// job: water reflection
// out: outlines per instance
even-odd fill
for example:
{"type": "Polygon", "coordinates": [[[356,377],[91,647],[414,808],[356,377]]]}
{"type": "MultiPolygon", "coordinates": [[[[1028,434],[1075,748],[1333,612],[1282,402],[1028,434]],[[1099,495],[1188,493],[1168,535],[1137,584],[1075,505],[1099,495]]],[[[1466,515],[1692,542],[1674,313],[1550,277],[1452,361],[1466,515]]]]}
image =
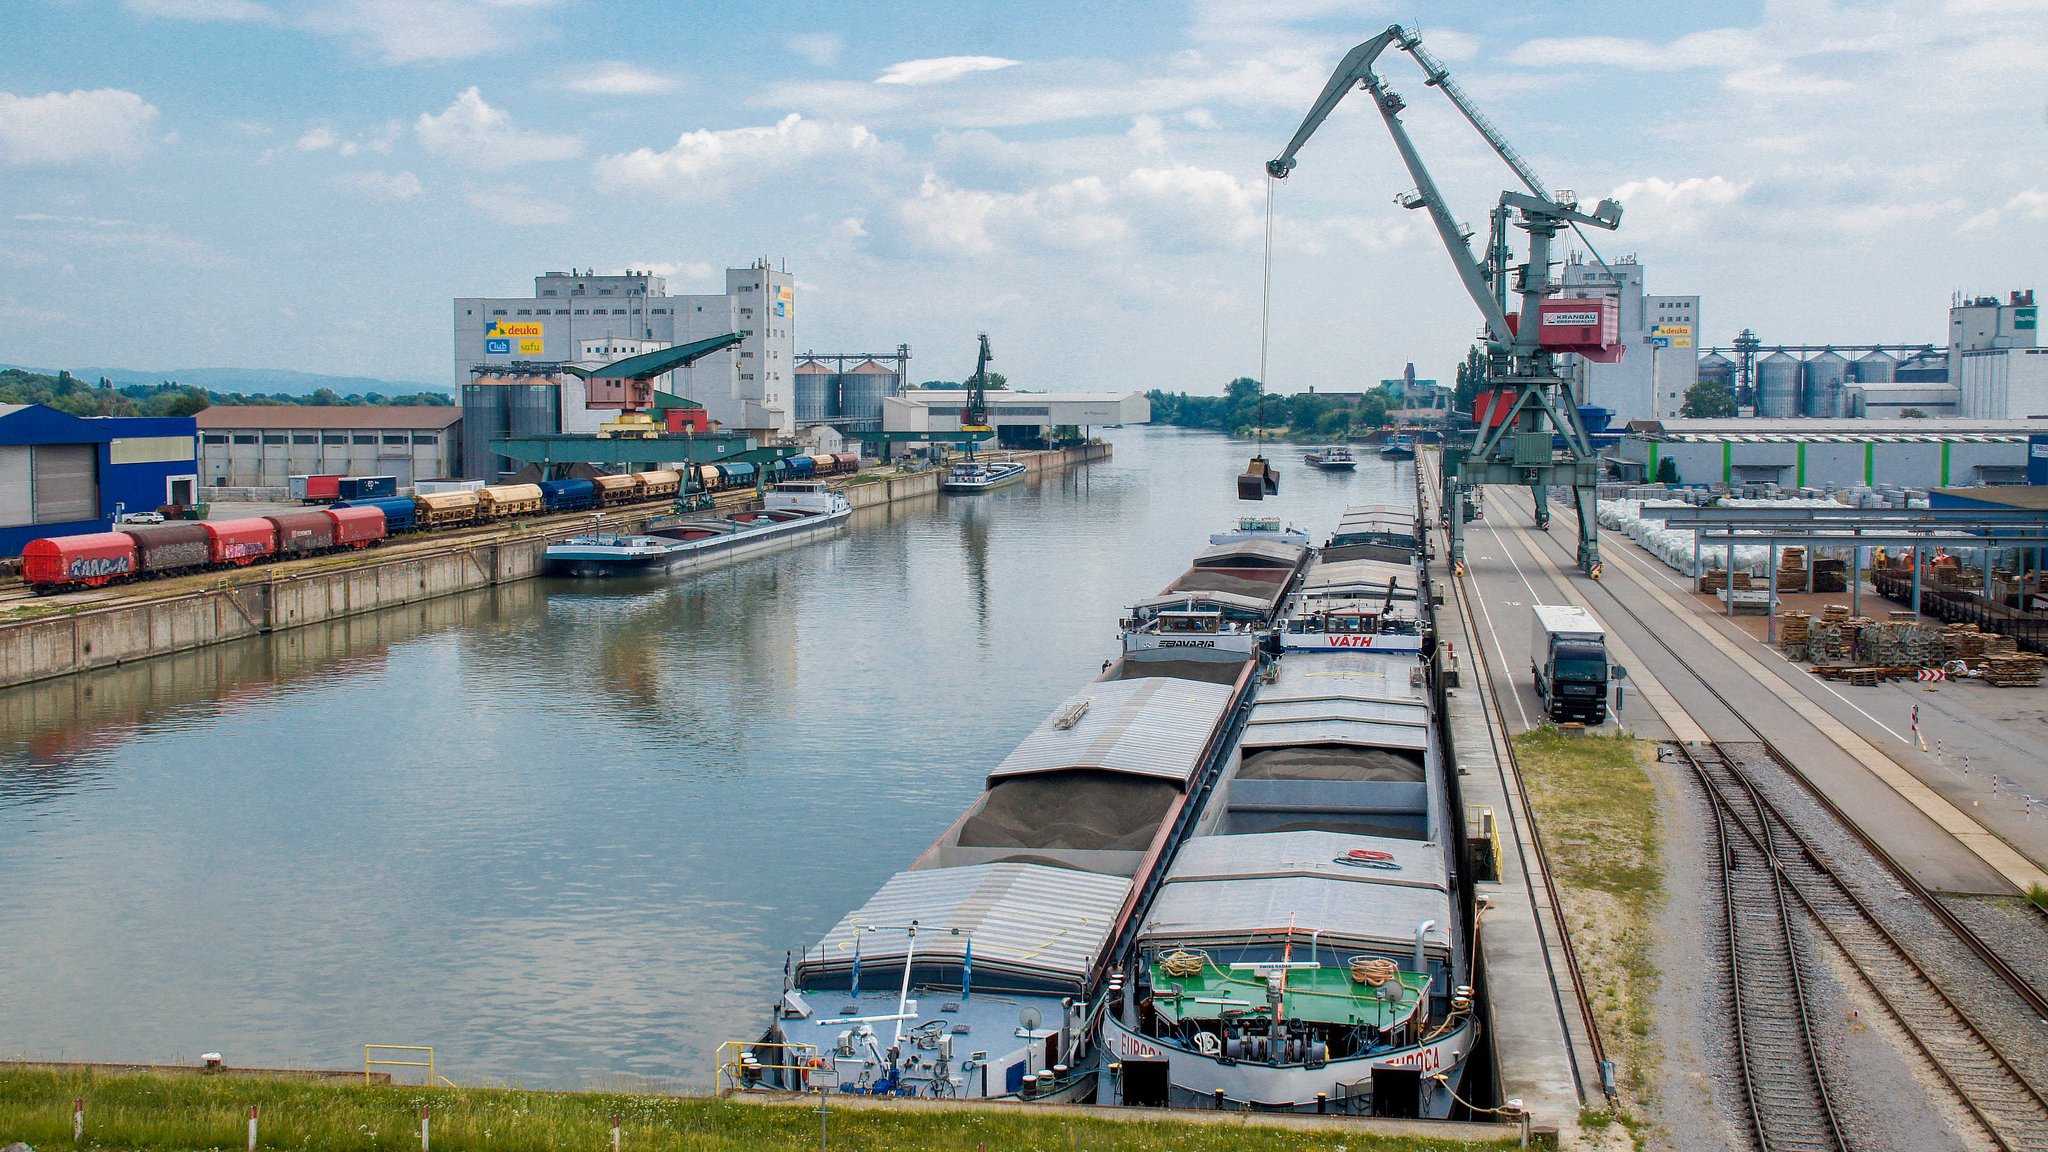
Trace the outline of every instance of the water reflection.
{"type": "Polygon", "coordinates": [[[600,584],[535,581],[0,693],[0,948],[0,1054],[151,1060],[220,1049],[234,1062],[351,1065],[365,1042],[435,1043],[455,1078],[566,1086],[626,1074],[701,1084],[715,1043],[755,1028],[777,988],[784,950],[810,941],[926,847],[978,791],[984,774],[1111,653],[1122,606],[1167,584],[1214,531],[1248,509],[1280,514],[1321,532],[1347,503],[1406,495],[1411,472],[1367,457],[1356,476],[1324,476],[1287,463],[1280,501],[1240,506],[1232,488],[1245,446],[1202,433],[1117,431],[1115,461],[987,494],[866,509],[836,538],[696,576],[600,584]]]}

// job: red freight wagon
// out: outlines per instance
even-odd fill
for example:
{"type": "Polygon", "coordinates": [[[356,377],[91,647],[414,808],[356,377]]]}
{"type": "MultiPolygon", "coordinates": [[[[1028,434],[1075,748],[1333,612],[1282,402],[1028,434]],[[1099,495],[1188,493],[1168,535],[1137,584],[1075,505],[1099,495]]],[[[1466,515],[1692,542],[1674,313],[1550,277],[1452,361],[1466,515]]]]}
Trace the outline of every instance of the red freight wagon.
{"type": "Polygon", "coordinates": [[[137,552],[132,538],[118,531],[31,540],[24,546],[22,554],[22,578],[40,592],[72,585],[95,587],[132,574],[137,570],[137,552]]]}
{"type": "Polygon", "coordinates": [[[364,548],[386,537],[386,518],[383,511],[376,507],[329,508],[323,514],[333,521],[333,547],[364,548]]]}
{"type": "Polygon", "coordinates": [[[301,555],[324,551],[335,545],[335,521],[327,511],[281,513],[263,517],[276,528],[278,553],[286,556],[301,555]]]}
{"type": "Polygon", "coordinates": [[[339,500],[339,482],[343,478],[340,474],[328,475],[300,475],[289,476],[291,496],[305,504],[330,503],[339,500]]]}
{"type": "Polygon", "coordinates": [[[137,552],[139,571],[153,576],[199,569],[211,564],[211,547],[209,535],[200,523],[175,521],[153,525],[129,524],[118,531],[134,540],[137,552]]]}
{"type": "Polygon", "coordinates": [[[199,522],[209,537],[211,563],[245,565],[272,555],[277,551],[276,528],[267,520],[259,517],[199,522]]]}

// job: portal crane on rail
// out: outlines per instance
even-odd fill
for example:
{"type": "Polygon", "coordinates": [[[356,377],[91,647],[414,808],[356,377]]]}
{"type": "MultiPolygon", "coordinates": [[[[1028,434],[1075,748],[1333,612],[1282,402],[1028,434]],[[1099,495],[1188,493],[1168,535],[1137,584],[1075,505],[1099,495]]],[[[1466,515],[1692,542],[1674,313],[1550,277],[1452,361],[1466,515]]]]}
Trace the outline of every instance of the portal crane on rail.
{"type": "Polygon", "coordinates": [[[1552,240],[1565,228],[1617,229],[1623,210],[1614,200],[1601,200],[1591,212],[1581,211],[1573,192],[1549,192],[1524,159],[1425,50],[1418,36],[1396,24],[1345,55],[1284,151],[1265,166],[1271,179],[1285,179],[1296,165],[1296,154],[1353,88],[1370,93],[1416,186],[1395,199],[1402,207],[1426,210],[1486,328],[1486,387],[1497,395],[1471,446],[1444,444],[1443,472],[1454,569],[1464,561],[1464,501],[1468,486],[1491,483],[1527,485],[1532,490],[1539,524],[1548,522],[1548,487],[1570,486],[1579,519],[1578,566],[1597,580],[1600,568],[1595,509],[1597,464],[1568,384],[1559,374],[1553,356],[1571,352],[1604,363],[1621,355],[1615,299],[1561,299],[1550,269],[1552,240]],[[1440,89],[1527,189],[1504,191],[1492,212],[1485,257],[1475,257],[1470,246],[1471,229],[1456,221],[1399,118],[1406,102],[1373,70],[1379,56],[1391,46],[1407,52],[1425,72],[1425,84],[1440,89]],[[1528,234],[1528,259],[1516,265],[1509,239],[1509,225],[1528,234]],[[1510,290],[1520,293],[1519,306],[1510,311],[1510,290]]]}
{"type": "Polygon", "coordinates": [[[967,384],[968,398],[962,411],[960,432],[970,434],[993,435],[994,429],[990,423],[986,396],[988,363],[993,359],[987,334],[982,332],[979,336],[979,348],[976,371],[967,384]]]}

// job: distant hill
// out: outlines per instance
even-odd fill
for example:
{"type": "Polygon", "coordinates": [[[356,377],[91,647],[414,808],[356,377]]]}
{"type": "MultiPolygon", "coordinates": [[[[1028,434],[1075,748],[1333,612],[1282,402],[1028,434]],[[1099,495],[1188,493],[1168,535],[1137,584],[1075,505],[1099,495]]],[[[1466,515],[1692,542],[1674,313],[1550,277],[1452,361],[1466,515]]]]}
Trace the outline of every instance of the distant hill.
{"type": "MultiPolygon", "coordinates": [[[[168,381],[221,393],[276,394],[304,395],[325,387],[341,395],[374,392],[386,395],[425,392],[453,395],[454,390],[445,384],[363,377],[328,375],[280,369],[194,368],[156,371],[97,367],[69,368],[72,375],[91,384],[104,377],[118,387],[137,385],[154,386],[168,381]]],[[[43,368],[0,363],[0,371],[9,368],[54,375],[58,367],[43,368]]]]}

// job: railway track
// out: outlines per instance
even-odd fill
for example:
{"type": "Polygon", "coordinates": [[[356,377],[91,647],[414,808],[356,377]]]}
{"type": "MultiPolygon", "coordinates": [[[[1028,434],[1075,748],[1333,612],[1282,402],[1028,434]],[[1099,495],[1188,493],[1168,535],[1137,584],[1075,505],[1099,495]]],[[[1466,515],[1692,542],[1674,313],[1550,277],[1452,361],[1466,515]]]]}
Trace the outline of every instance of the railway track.
{"type": "Polygon", "coordinates": [[[1787,877],[1769,836],[1759,839],[1751,830],[1766,824],[1763,798],[1743,780],[1729,778],[1729,765],[1717,747],[1697,750],[1678,746],[1709,795],[1723,902],[1723,922],[1735,1040],[1751,1128],[1759,1149],[1809,1152],[1848,1152],[1822,1068],[1795,934],[1796,896],[1787,891],[1787,877]]]}
{"type": "MultiPolygon", "coordinates": [[[[1930,969],[1926,945],[1918,955],[1843,877],[1792,819],[1766,795],[1748,769],[1718,744],[1700,750],[1677,744],[1705,788],[1718,826],[1768,865],[1778,886],[1847,960],[1993,1144],[2006,1152],[2048,1152],[2048,1102],[2040,1075],[2029,1075],[2011,1050],[2013,1037],[2031,1034],[2038,1043],[2048,1016],[2048,996],[2032,985],[1833,803],[1675,644],[1620,597],[1609,592],[1610,604],[1630,617],[1751,735],[1769,760],[1872,858],[1884,877],[1931,917],[1957,948],[1942,948],[1940,980],[1930,969]]],[[[1745,1084],[1786,1074],[1772,1052],[1751,1053],[1739,1043],[1745,1084]]],[[[1757,1130],[1761,1149],[1831,1147],[1826,1144],[1770,1143],[1760,1118],[1757,1130]]],[[[1776,1085],[1767,1083],[1765,1092],[1751,1094],[1752,1106],[1776,1110],[1776,1085]]],[[[1794,1123],[1801,1121],[1798,1091],[1793,1094],[1794,1123]]],[[[1804,1126],[1813,1126],[1810,1105],[1803,1112],[1804,1126]]],[[[1814,1081],[1826,1092],[1816,1066],[1814,1081]]]]}

